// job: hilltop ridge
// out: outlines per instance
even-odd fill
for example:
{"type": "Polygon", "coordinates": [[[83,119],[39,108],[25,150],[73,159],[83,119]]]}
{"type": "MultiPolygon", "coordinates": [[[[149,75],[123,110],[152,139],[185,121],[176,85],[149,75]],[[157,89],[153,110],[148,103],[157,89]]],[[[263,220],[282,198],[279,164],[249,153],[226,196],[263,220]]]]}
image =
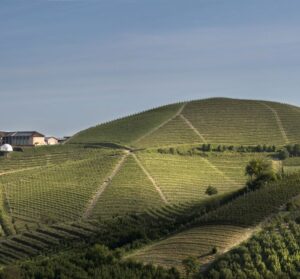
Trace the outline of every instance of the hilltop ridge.
{"type": "Polygon", "coordinates": [[[191,101],[168,105],[156,108],[95,126],[82,131],[73,136],[68,142],[71,144],[99,144],[110,143],[126,145],[132,147],[143,148],[190,144],[209,143],[214,144],[243,145],[272,144],[280,146],[291,143],[296,143],[300,141],[300,108],[291,105],[267,101],[233,99],[227,98],[212,98],[200,100],[191,101]]]}

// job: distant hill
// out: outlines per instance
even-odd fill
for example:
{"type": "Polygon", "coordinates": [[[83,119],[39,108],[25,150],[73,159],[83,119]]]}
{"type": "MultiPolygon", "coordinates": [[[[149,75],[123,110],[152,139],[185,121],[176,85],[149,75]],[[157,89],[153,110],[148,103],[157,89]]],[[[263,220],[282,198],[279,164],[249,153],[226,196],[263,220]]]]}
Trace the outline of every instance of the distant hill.
{"type": "Polygon", "coordinates": [[[235,145],[239,144],[248,145],[267,144],[282,145],[300,142],[300,108],[285,104],[263,101],[230,99],[226,98],[214,98],[165,106],[99,125],[80,132],[72,137],[68,143],[114,143],[126,145],[133,147],[153,147],[195,143],[230,144],[235,145]]]}

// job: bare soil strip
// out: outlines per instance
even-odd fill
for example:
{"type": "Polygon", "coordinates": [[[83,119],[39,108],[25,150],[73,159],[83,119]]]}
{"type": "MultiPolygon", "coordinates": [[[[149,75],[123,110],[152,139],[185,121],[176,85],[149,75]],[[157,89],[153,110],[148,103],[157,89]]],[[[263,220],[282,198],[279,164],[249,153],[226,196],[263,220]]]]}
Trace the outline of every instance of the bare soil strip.
{"type": "Polygon", "coordinates": [[[207,143],[206,139],[203,136],[193,125],[183,114],[180,114],[180,116],[185,122],[189,127],[190,128],[197,134],[203,143],[207,143]]]}
{"type": "Polygon", "coordinates": [[[158,193],[165,204],[169,204],[169,203],[162,191],[158,185],[155,180],[142,164],[135,154],[132,153],[132,155],[135,160],[139,166],[153,185],[158,193]]]}
{"type": "Polygon", "coordinates": [[[157,126],[153,129],[148,132],[140,137],[141,138],[136,139],[132,144],[135,144],[139,142],[143,139],[147,137],[155,132],[159,129],[166,125],[167,124],[181,114],[187,103],[184,103],[181,107],[177,112],[177,113],[165,121],[161,123],[161,124],[157,126]]]}
{"type": "Polygon", "coordinates": [[[284,128],[281,120],[279,116],[277,111],[275,109],[268,105],[262,102],[259,103],[264,106],[270,110],[273,114],[275,118],[279,129],[286,144],[288,144],[290,142],[288,138],[284,128]]]}
{"type": "Polygon", "coordinates": [[[97,191],[92,197],[88,203],[87,207],[83,215],[83,218],[86,219],[90,217],[92,212],[100,197],[105,190],[111,182],[114,177],[119,171],[123,165],[126,159],[129,155],[129,151],[124,151],[126,152],[122,157],[115,167],[110,175],[109,175],[98,189],[97,191]]]}

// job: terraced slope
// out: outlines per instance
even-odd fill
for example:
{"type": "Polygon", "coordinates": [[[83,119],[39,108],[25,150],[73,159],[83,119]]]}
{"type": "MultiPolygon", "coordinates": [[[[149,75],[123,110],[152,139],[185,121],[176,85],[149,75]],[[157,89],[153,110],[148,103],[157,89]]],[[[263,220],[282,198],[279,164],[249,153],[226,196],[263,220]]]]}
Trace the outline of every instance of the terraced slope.
{"type": "MultiPolygon", "coordinates": [[[[254,153],[220,152],[192,155],[182,155],[160,154],[157,149],[161,147],[174,147],[183,144],[182,148],[199,146],[204,143],[234,145],[254,145],[263,144],[280,146],[289,143],[300,143],[300,109],[292,106],[269,102],[216,98],[166,106],[90,128],[75,135],[64,146],[35,148],[13,153],[10,159],[0,158],[0,235],[18,234],[9,237],[2,243],[0,238],[0,262],[4,263],[13,258],[18,259],[25,255],[36,255],[47,242],[45,235],[56,238],[65,238],[60,234],[80,235],[81,230],[75,233],[55,226],[70,226],[65,222],[94,218],[108,219],[115,216],[146,212],[155,217],[171,218],[186,207],[209,199],[205,192],[209,185],[218,188],[218,194],[230,193],[244,187],[246,180],[244,169],[249,160],[260,155],[254,153]],[[30,233],[37,235],[29,248],[27,236],[23,239],[18,238],[20,233],[30,233]],[[43,227],[45,223],[54,225],[46,233],[43,227]],[[101,145],[111,146],[111,149],[96,148],[101,145]],[[113,149],[117,143],[119,149],[113,149]],[[124,148],[128,145],[134,149],[124,148]]],[[[198,256],[208,253],[200,236],[195,252],[198,256]]],[[[208,228],[187,234],[197,244],[196,234],[203,235],[208,232],[208,228]]],[[[285,164],[284,169],[291,172],[299,168],[300,162],[285,164]]],[[[231,240],[225,236],[219,244],[222,251],[231,240]]],[[[235,235],[235,228],[226,225],[223,232],[235,235]]],[[[209,227],[219,238],[223,237],[218,228],[209,227]]],[[[177,249],[195,251],[188,244],[177,249]]],[[[160,247],[172,247],[172,243],[167,242],[160,247]]],[[[174,258],[174,263],[181,260],[174,258]]]]}
{"type": "Polygon", "coordinates": [[[190,256],[196,257],[199,261],[199,264],[204,265],[212,261],[217,256],[211,252],[214,247],[216,247],[219,253],[223,253],[230,248],[239,244],[248,238],[252,234],[252,229],[249,229],[236,226],[222,225],[212,225],[210,226],[204,226],[182,232],[153,244],[137,250],[126,257],[131,258],[144,263],[148,263],[169,268],[176,266],[181,271],[183,271],[182,260],[183,260],[190,256]]]}
{"type": "Polygon", "coordinates": [[[300,108],[298,107],[293,106],[289,105],[282,105],[278,103],[272,102],[263,102],[265,103],[274,110],[277,115],[278,118],[282,124],[282,128],[283,128],[286,135],[289,143],[294,144],[296,144],[300,142],[300,108]]]}
{"type": "Polygon", "coordinates": [[[131,154],[126,160],[121,170],[117,173],[100,197],[92,213],[92,217],[100,217],[104,219],[115,216],[136,212],[144,212],[149,208],[156,208],[164,205],[164,202],[152,182],[143,171],[131,154]]]}
{"type": "Polygon", "coordinates": [[[74,220],[80,218],[85,208],[88,201],[97,190],[98,186],[103,183],[106,176],[112,169],[118,160],[118,156],[113,156],[107,151],[99,151],[89,155],[88,159],[75,160],[72,162],[67,161],[54,166],[42,167],[32,170],[7,174],[0,177],[0,182],[2,193],[5,193],[7,202],[9,205],[9,210],[13,218],[19,219],[32,220],[36,222],[63,221],[74,220]]]}
{"type": "Polygon", "coordinates": [[[284,172],[288,174],[300,172],[300,158],[298,157],[292,157],[294,158],[289,158],[284,161],[283,164],[283,168],[284,172]]]}
{"type": "Polygon", "coordinates": [[[208,186],[213,186],[217,188],[220,194],[230,192],[238,189],[244,186],[245,182],[244,168],[246,164],[246,159],[240,156],[236,156],[228,160],[225,154],[222,161],[226,160],[232,164],[223,165],[221,162],[219,169],[214,163],[218,160],[213,158],[209,159],[198,156],[185,156],[155,153],[139,152],[138,156],[140,160],[155,180],[170,203],[177,203],[194,202],[206,199],[208,197],[205,193],[208,186]],[[243,160],[244,164],[240,162],[243,160]]]}
{"type": "Polygon", "coordinates": [[[41,226],[32,231],[28,231],[20,234],[9,237],[2,237],[0,241],[0,265],[6,265],[17,261],[36,256],[61,245],[65,242],[87,239],[95,234],[99,231],[99,227],[95,226],[91,223],[87,222],[77,222],[73,223],[60,224],[49,226],[41,226]]]}
{"type": "Polygon", "coordinates": [[[180,144],[204,143],[203,139],[202,139],[191,129],[187,125],[185,121],[181,116],[177,116],[168,123],[161,127],[151,134],[145,137],[136,144],[140,147],[149,146],[155,147],[166,146],[172,146],[180,144]]]}
{"type": "Polygon", "coordinates": [[[59,164],[63,162],[70,161],[79,160],[87,158],[95,153],[95,150],[81,147],[79,146],[66,145],[62,146],[60,145],[58,146],[46,146],[34,148],[24,148],[24,152],[15,152],[11,154],[9,158],[0,157],[0,176],[9,173],[21,171],[44,166],[49,166],[59,164]]]}
{"type": "Polygon", "coordinates": [[[286,143],[278,126],[277,120],[272,112],[262,104],[256,101],[248,101],[229,99],[210,99],[200,101],[190,102],[182,113],[204,137],[207,142],[218,144],[234,144],[232,145],[243,144],[252,145],[259,144],[273,144],[280,145],[286,143]]]}
{"type": "Polygon", "coordinates": [[[167,106],[151,110],[144,113],[141,113],[96,126],[83,131],[79,133],[72,137],[68,143],[104,143],[108,142],[120,144],[129,144],[129,143],[137,140],[141,137],[155,129],[160,125],[166,122],[176,114],[181,108],[184,104],[175,104],[173,105],[167,106]]]}
{"type": "Polygon", "coordinates": [[[68,143],[99,143],[108,142],[129,145],[133,147],[160,147],[165,146],[206,142],[213,144],[242,145],[256,145],[260,144],[277,145],[277,146],[286,144],[290,142],[295,143],[300,141],[300,108],[278,103],[249,100],[241,100],[222,98],[214,98],[197,101],[193,101],[182,104],[178,104],[162,107],[118,120],[97,126],[81,132],[72,138],[68,143]]]}

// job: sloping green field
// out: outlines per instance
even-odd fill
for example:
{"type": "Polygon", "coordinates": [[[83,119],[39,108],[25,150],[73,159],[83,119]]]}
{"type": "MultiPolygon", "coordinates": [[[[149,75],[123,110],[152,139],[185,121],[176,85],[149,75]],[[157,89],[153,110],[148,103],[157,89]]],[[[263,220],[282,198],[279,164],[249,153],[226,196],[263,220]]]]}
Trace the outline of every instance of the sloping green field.
{"type": "Polygon", "coordinates": [[[253,230],[237,226],[221,225],[211,225],[209,226],[203,226],[182,232],[141,249],[135,251],[126,257],[147,263],[148,263],[169,268],[175,266],[181,271],[183,271],[182,261],[190,256],[197,258],[199,264],[203,265],[213,260],[217,255],[211,252],[214,247],[218,248],[219,253],[223,253],[231,247],[237,245],[249,237],[252,231],[253,230]]]}
{"type": "Polygon", "coordinates": [[[145,211],[149,208],[155,208],[163,206],[164,204],[152,183],[143,172],[131,155],[125,162],[122,169],[120,171],[113,179],[110,184],[100,197],[93,212],[93,217],[100,217],[106,219],[114,216],[137,212],[141,212],[145,211]]]}
{"type": "Polygon", "coordinates": [[[161,124],[166,121],[178,112],[182,106],[182,104],[176,104],[155,109],[142,113],[137,114],[124,118],[119,119],[114,121],[99,125],[80,132],[70,139],[69,143],[101,143],[105,142],[122,144],[128,144],[133,141],[138,139],[161,124]]]}
{"type": "MultiPolygon", "coordinates": [[[[231,158],[231,161],[236,168],[219,169],[211,162],[215,159],[209,159],[198,156],[186,156],[152,153],[142,152],[137,155],[157,183],[168,200],[172,203],[182,203],[186,202],[199,201],[208,197],[205,193],[208,186],[213,186],[217,188],[220,194],[236,190],[244,186],[245,183],[244,168],[246,164],[245,161],[241,165],[241,156],[236,156],[235,158],[231,158]]],[[[223,159],[227,158],[226,154],[223,159]]]]}
{"type": "MultiPolygon", "coordinates": [[[[257,101],[246,101],[227,99],[207,99],[209,100],[198,101],[189,103],[184,109],[183,114],[203,136],[207,142],[215,144],[231,144],[235,145],[239,144],[243,145],[268,144],[282,145],[286,143],[281,131],[278,126],[277,120],[273,112],[261,102],[257,101]]],[[[289,109],[287,106],[285,109],[289,109]]]]}
{"type": "Polygon", "coordinates": [[[49,220],[56,221],[65,221],[77,219],[81,216],[88,201],[97,189],[102,183],[106,176],[112,169],[119,156],[112,156],[106,151],[104,152],[96,152],[89,154],[88,158],[76,160],[72,157],[68,160],[64,162],[49,166],[42,166],[38,168],[20,172],[12,173],[0,176],[0,183],[2,186],[2,190],[5,194],[11,215],[15,218],[26,218],[34,220],[36,222],[41,222],[49,220]]]}
{"type": "MultiPolygon", "coordinates": [[[[169,147],[196,148],[203,144],[245,146],[266,144],[281,147],[289,143],[300,143],[300,109],[289,105],[260,101],[237,100],[220,98],[176,104],[162,107],[89,128],[75,135],[65,145],[53,147],[29,148],[21,152],[15,152],[8,158],[0,157],[0,235],[8,235],[35,231],[46,224],[54,226],[58,223],[61,227],[68,222],[97,219],[105,220],[134,213],[148,213],[153,216],[163,216],[166,212],[176,214],[183,208],[205,202],[211,198],[205,192],[208,186],[214,186],[218,191],[217,197],[234,192],[244,187],[247,179],[244,173],[246,164],[253,158],[262,157],[272,160],[271,153],[240,153],[236,151],[214,152],[191,154],[166,154],[159,152],[159,148],[169,147]]],[[[224,227],[224,243],[219,243],[222,249],[231,241],[230,234],[236,236],[234,228],[224,227]]],[[[299,170],[300,162],[288,160],[283,168],[289,173],[299,170]]],[[[205,254],[210,248],[200,241],[195,249],[197,255],[205,254]]],[[[203,234],[216,229],[216,234],[222,238],[221,228],[208,227],[203,234]]],[[[49,243],[55,233],[43,232],[43,239],[49,237],[49,243]]],[[[196,234],[187,234],[192,240],[188,243],[197,243],[196,234]]],[[[168,265],[167,257],[162,254],[162,264],[168,265]]],[[[7,251],[9,258],[13,260],[13,251],[7,251]]],[[[58,230],[66,233],[66,228],[58,230]]],[[[3,264],[7,260],[3,254],[3,264]]],[[[60,237],[56,227],[55,234],[60,237]]],[[[156,250],[161,246],[153,246],[156,250]]],[[[14,248],[20,252],[22,248],[14,248]]]]}
{"type": "Polygon", "coordinates": [[[300,115],[300,109],[293,106],[271,102],[248,100],[241,100],[221,98],[208,99],[167,106],[137,114],[114,121],[96,126],[79,133],[72,138],[68,143],[100,143],[109,142],[139,147],[169,146],[176,144],[201,143],[205,142],[213,144],[244,145],[256,145],[260,144],[277,145],[283,145],[289,143],[297,143],[300,139],[299,125],[300,115]]]}

